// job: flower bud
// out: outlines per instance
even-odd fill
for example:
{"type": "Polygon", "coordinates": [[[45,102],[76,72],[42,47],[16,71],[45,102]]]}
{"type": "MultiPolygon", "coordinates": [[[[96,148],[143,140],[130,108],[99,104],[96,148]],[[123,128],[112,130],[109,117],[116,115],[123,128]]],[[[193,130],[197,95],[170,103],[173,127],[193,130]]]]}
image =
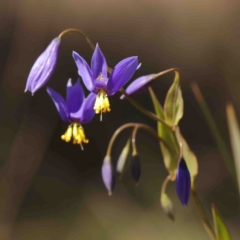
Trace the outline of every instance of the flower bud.
{"type": "Polygon", "coordinates": [[[179,162],[176,177],[176,191],[180,201],[181,202],[183,206],[187,206],[189,200],[191,188],[191,179],[189,171],[186,163],[184,159],[182,157],[179,162]]]}
{"type": "Polygon", "coordinates": [[[132,176],[136,183],[137,186],[141,175],[141,163],[138,157],[138,155],[134,155],[132,156],[131,165],[131,170],[132,176]]]}
{"type": "Polygon", "coordinates": [[[173,210],[173,206],[172,202],[166,193],[162,193],[160,198],[160,202],[162,207],[164,211],[170,219],[174,221],[175,217],[174,216],[173,210]]]}
{"type": "Polygon", "coordinates": [[[28,77],[26,85],[25,92],[28,91],[32,92],[32,95],[40,88],[47,83],[53,73],[54,72],[58,56],[60,45],[60,43],[61,39],[57,37],[57,38],[53,39],[52,41],[45,50],[37,59],[32,67],[28,77]]]}
{"type": "Polygon", "coordinates": [[[105,156],[102,167],[102,178],[106,188],[107,188],[109,196],[113,195],[112,194],[112,192],[115,186],[115,173],[113,168],[112,165],[110,156],[105,156]]]}
{"type": "Polygon", "coordinates": [[[123,173],[124,168],[128,155],[130,148],[130,140],[128,140],[119,157],[117,162],[117,166],[116,168],[118,173],[121,174],[123,173]]]}

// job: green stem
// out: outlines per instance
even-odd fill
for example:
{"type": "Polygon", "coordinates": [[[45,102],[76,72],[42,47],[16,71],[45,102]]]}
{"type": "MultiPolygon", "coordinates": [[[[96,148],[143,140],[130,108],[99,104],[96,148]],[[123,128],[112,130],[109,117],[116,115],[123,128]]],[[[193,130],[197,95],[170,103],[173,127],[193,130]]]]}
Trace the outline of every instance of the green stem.
{"type": "Polygon", "coordinates": [[[159,117],[155,114],[148,110],[143,107],[131,97],[127,94],[123,88],[119,91],[123,94],[124,94],[126,99],[135,107],[143,113],[154,120],[160,122],[170,129],[171,130],[172,130],[172,126],[168,125],[163,119],[159,117]]]}

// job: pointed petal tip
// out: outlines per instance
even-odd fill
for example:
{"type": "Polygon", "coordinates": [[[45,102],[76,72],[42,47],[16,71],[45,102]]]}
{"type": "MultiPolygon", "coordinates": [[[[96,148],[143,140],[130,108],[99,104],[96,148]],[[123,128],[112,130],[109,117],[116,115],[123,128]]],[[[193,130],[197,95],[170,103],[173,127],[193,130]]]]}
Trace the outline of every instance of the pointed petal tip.
{"type": "Polygon", "coordinates": [[[72,79],[70,77],[67,83],[67,87],[72,87],[72,79]]]}
{"type": "Polygon", "coordinates": [[[111,197],[112,196],[112,192],[108,192],[108,196],[111,197]]]}

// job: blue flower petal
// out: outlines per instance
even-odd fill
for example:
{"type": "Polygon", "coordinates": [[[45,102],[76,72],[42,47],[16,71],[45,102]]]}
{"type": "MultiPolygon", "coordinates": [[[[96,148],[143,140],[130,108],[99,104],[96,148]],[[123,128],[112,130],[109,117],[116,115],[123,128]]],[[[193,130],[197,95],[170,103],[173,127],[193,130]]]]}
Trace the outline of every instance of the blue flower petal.
{"type": "Polygon", "coordinates": [[[184,159],[183,158],[179,161],[178,168],[176,178],[176,189],[179,199],[183,206],[187,206],[189,200],[191,188],[191,179],[189,171],[187,167],[187,165],[184,159]]]}
{"type": "Polygon", "coordinates": [[[77,81],[74,86],[73,84],[72,86],[72,81],[70,78],[67,84],[67,92],[66,101],[68,108],[70,112],[77,112],[80,108],[83,102],[85,97],[84,96],[84,92],[79,79],[77,81]]]}
{"type": "Polygon", "coordinates": [[[48,87],[47,86],[47,91],[55,105],[63,121],[68,122],[69,122],[69,110],[67,105],[65,101],[61,95],[52,89],[48,87]]]}
{"type": "Polygon", "coordinates": [[[108,95],[112,95],[123,87],[131,78],[135,72],[137,68],[138,64],[138,57],[134,56],[136,57],[130,57],[123,60],[116,65],[111,74],[109,78],[107,86],[108,94],[108,95]]]}
{"type": "Polygon", "coordinates": [[[84,124],[90,122],[95,114],[94,109],[93,109],[96,97],[96,94],[94,93],[90,93],[86,99],[84,101],[80,109],[80,110],[75,113],[70,113],[71,120],[72,119],[74,119],[78,120],[81,124],[84,124]]]}
{"type": "Polygon", "coordinates": [[[89,91],[94,91],[93,78],[92,72],[89,66],[85,60],[77,53],[73,51],[72,55],[74,59],[78,69],[78,73],[80,77],[81,76],[84,83],[86,87],[89,91]]]}
{"type": "MultiPolygon", "coordinates": [[[[133,95],[141,93],[143,91],[149,87],[153,82],[155,80],[154,77],[157,74],[149,74],[151,75],[142,76],[133,81],[126,89],[126,93],[129,95],[133,95]]],[[[126,97],[123,95],[121,95],[120,99],[124,99],[126,97]]]]}
{"type": "Polygon", "coordinates": [[[97,44],[92,57],[91,63],[91,67],[93,74],[93,79],[102,78],[102,79],[106,79],[107,77],[107,65],[105,57],[102,52],[98,44],[97,44]]]}
{"type": "Polygon", "coordinates": [[[40,88],[47,83],[50,78],[52,75],[55,69],[59,52],[60,44],[61,40],[60,38],[56,38],[52,40],[52,41],[45,50],[37,59],[32,67],[27,80],[25,91],[31,91],[32,95],[40,88]]]}

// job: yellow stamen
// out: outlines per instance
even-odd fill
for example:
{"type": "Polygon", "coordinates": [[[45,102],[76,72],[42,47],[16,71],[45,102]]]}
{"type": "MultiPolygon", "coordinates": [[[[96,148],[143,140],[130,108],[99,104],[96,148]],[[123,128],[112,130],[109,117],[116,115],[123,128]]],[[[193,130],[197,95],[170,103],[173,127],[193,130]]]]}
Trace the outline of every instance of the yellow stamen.
{"type": "MultiPolygon", "coordinates": [[[[78,123],[74,123],[70,125],[69,125],[67,130],[61,137],[61,139],[67,142],[70,142],[71,138],[73,143],[74,144],[78,144],[82,145],[82,141],[84,143],[88,143],[89,141],[90,140],[86,139],[84,132],[84,130],[80,124],[78,123]]],[[[81,147],[82,149],[82,146],[81,147]]]]}
{"type": "Polygon", "coordinates": [[[94,105],[94,109],[96,114],[102,113],[109,112],[111,111],[110,106],[110,105],[107,94],[106,94],[105,90],[100,90],[97,96],[96,95],[96,100],[94,105]]]}

